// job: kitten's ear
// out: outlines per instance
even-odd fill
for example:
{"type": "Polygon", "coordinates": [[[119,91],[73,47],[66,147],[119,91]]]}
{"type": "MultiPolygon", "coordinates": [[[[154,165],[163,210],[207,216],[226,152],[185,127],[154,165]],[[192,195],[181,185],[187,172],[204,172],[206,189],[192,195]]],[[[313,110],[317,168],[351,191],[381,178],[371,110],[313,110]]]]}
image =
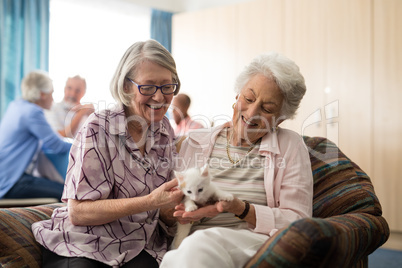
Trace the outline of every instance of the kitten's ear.
{"type": "Polygon", "coordinates": [[[176,171],[174,171],[175,176],[178,180],[178,185],[181,189],[184,185],[183,186],[184,181],[184,177],[183,173],[176,171]]]}
{"type": "Polygon", "coordinates": [[[209,170],[208,163],[206,163],[202,168],[201,166],[200,172],[201,170],[201,175],[204,176],[209,176],[209,170]]]}

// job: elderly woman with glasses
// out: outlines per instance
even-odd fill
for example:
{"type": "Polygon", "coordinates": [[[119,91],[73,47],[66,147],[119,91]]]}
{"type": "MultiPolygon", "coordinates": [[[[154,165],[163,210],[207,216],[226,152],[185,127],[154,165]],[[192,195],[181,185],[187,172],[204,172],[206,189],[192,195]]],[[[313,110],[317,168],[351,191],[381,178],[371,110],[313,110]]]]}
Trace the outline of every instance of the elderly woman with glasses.
{"type": "Polygon", "coordinates": [[[118,104],[116,108],[95,113],[90,116],[76,137],[71,150],[67,176],[62,201],[67,203],[66,207],[57,208],[50,219],[33,224],[32,228],[36,239],[43,247],[43,267],[55,267],[64,264],[70,267],[157,267],[167,249],[167,237],[164,232],[168,231],[160,220],[159,208],[174,206],[181,201],[183,194],[176,189],[177,179],[172,180],[173,157],[175,152],[174,132],[165,115],[174,95],[179,92],[180,84],[173,57],[162,45],[153,40],[133,44],[122,57],[111,83],[111,91],[118,104]]]}
{"type": "Polygon", "coordinates": [[[243,267],[247,260],[254,255],[262,244],[279,229],[298,219],[312,215],[313,180],[308,152],[301,136],[292,131],[278,127],[285,119],[293,117],[306,91],[304,79],[295,63],[283,56],[275,53],[261,55],[253,60],[238,77],[236,85],[236,101],[233,105],[233,116],[231,122],[212,128],[208,133],[204,130],[192,133],[181,145],[180,154],[187,167],[208,165],[212,181],[221,189],[234,194],[234,201],[220,201],[191,212],[184,211],[183,205],[178,205],[174,214],[182,224],[192,224],[191,233],[177,249],[169,251],[165,256],[161,264],[161,268],[180,267],[215,267],[224,268],[243,267]]]}

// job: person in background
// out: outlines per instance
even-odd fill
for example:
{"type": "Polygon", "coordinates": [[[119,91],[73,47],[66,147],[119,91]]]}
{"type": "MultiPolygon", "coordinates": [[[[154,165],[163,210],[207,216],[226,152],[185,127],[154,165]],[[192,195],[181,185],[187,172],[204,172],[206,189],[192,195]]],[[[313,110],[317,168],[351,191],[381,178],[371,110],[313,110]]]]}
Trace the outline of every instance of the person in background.
{"type": "Polygon", "coordinates": [[[195,129],[203,128],[205,127],[201,124],[197,122],[192,120],[190,116],[188,114],[188,110],[190,106],[191,102],[191,100],[189,96],[185,94],[178,94],[173,100],[172,104],[173,110],[172,112],[174,120],[176,124],[175,133],[176,136],[182,136],[187,135],[190,130],[195,129]]]}
{"type": "Polygon", "coordinates": [[[0,198],[27,198],[52,197],[60,199],[63,191],[64,183],[51,180],[53,178],[45,178],[35,174],[35,171],[38,163],[39,155],[45,152],[65,154],[69,152],[71,144],[62,140],[60,136],[52,130],[44,115],[44,109],[49,109],[53,101],[53,85],[52,81],[46,72],[40,71],[33,71],[24,77],[21,84],[22,94],[22,98],[14,101],[10,103],[0,125],[0,198]]]}
{"type": "Polygon", "coordinates": [[[51,219],[34,223],[32,228],[35,238],[43,247],[43,267],[120,267],[157,267],[168,247],[168,230],[161,220],[160,208],[174,206],[182,200],[183,194],[177,187],[178,183],[173,174],[174,160],[176,153],[174,131],[165,115],[175,94],[179,93],[180,83],[173,57],[161,44],[154,40],[133,43],[122,57],[114,75],[110,86],[112,94],[118,103],[116,107],[91,114],[76,136],[70,154],[70,159],[62,201],[68,205],[55,210],[51,219]]]}
{"type": "Polygon", "coordinates": [[[304,79],[295,63],[284,56],[276,53],[258,55],[238,76],[235,87],[236,100],[232,107],[234,112],[231,121],[202,132],[191,133],[182,143],[179,156],[187,162],[187,168],[208,164],[208,171],[212,178],[212,182],[222,190],[232,193],[234,197],[233,201],[221,201],[200,208],[191,212],[186,212],[183,205],[176,206],[174,214],[181,223],[192,223],[190,235],[183,240],[179,247],[166,253],[160,267],[165,268],[181,267],[204,268],[214,267],[225,268],[241,268],[277,230],[299,219],[312,216],[313,180],[308,151],[301,136],[297,133],[278,126],[285,120],[294,116],[306,91],[304,79]]]}
{"type": "Polygon", "coordinates": [[[56,131],[63,137],[73,138],[88,116],[95,111],[93,104],[81,104],[81,100],[86,92],[86,80],[80,76],[76,75],[67,79],[64,91],[64,97],[62,101],[58,103],[54,103],[49,111],[45,112],[45,115],[49,123],[55,131],[56,131]]]}

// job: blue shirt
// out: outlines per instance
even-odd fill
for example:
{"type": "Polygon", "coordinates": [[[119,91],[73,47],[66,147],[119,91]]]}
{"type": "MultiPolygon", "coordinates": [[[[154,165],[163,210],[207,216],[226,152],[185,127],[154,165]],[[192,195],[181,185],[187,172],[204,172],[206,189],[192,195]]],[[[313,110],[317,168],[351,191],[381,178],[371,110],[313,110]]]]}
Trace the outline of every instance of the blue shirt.
{"type": "Polygon", "coordinates": [[[31,162],[39,146],[44,153],[64,153],[70,150],[71,144],[62,140],[60,136],[52,130],[45,118],[43,110],[41,107],[35,104],[21,99],[11,102],[0,124],[0,199],[11,189],[21,176],[31,162]]]}

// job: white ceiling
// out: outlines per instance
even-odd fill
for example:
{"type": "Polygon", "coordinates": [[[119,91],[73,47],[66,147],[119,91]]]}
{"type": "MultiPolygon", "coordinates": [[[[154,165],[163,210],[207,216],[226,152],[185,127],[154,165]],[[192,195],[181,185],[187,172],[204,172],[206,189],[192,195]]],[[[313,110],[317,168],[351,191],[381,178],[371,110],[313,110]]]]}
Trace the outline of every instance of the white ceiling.
{"type": "Polygon", "coordinates": [[[139,5],[153,8],[167,11],[172,12],[178,12],[193,11],[208,8],[227,5],[235,4],[241,2],[246,2],[252,0],[123,0],[135,3],[139,5]]]}

